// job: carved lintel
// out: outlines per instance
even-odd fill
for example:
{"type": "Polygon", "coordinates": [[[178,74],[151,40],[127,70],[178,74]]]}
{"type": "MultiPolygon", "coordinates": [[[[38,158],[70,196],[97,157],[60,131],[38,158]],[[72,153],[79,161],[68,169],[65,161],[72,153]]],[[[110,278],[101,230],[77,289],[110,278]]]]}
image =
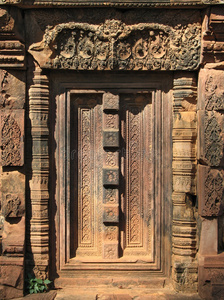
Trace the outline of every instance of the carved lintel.
{"type": "Polygon", "coordinates": [[[2,166],[22,166],[24,163],[24,140],[23,142],[24,134],[24,110],[6,110],[0,112],[0,128],[1,132],[0,136],[1,152],[1,158],[0,156],[2,166]]]}
{"type": "Polygon", "coordinates": [[[29,51],[39,63],[41,67],[55,69],[92,70],[193,70],[197,69],[199,65],[200,45],[200,25],[197,23],[190,24],[186,27],[182,26],[176,30],[171,26],[154,23],[141,23],[133,25],[127,25],[119,20],[110,19],[99,25],[72,22],[59,24],[52,29],[48,28],[41,42],[30,46],[29,51]]]}
{"type": "MultiPolygon", "coordinates": [[[[107,2],[100,0],[88,1],[90,0],[77,0],[79,1],[71,0],[33,0],[35,1],[27,0],[5,0],[7,4],[14,4],[18,3],[23,2],[27,5],[42,6],[40,7],[47,6],[54,6],[58,7],[62,6],[75,7],[90,7],[88,6],[95,7],[109,7],[128,8],[137,7],[135,8],[144,7],[162,7],[185,6],[195,6],[199,5],[200,6],[204,4],[217,4],[222,3],[221,0],[188,0],[184,1],[180,0],[174,0],[176,1],[168,0],[159,1],[151,0],[142,0],[137,2],[125,0],[111,0],[107,2]]],[[[4,4],[3,0],[0,3],[4,4]]]]}

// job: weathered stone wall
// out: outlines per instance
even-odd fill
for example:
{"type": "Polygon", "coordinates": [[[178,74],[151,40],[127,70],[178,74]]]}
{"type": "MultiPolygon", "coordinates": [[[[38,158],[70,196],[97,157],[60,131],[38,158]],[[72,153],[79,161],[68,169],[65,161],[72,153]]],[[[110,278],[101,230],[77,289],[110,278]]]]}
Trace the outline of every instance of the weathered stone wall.
{"type": "Polygon", "coordinates": [[[204,20],[204,32],[202,45],[203,49],[202,67],[199,73],[198,96],[198,105],[197,109],[198,121],[198,149],[197,153],[198,163],[198,212],[201,218],[201,232],[199,254],[199,292],[202,297],[209,299],[219,299],[224,297],[224,276],[223,235],[224,184],[223,178],[224,156],[223,150],[224,142],[224,133],[223,129],[224,119],[224,66],[223,62],[224,56],[224,11],[223,7],[213,7],[204,20]]]}
{"type": "Polygon", "coordinates": [[[23,295],[24,275],[25,232],[25,180],[24,157],[24,123],[25,115],[24,111],[25,99],[25,89],[26,75],[24,69],[24,52],[22,19],[19,11],[13,8],[8,10],[0,9],[0,20],[1,24],[0,35],[0,113],[0,141],[1,151],[0,156],[1,172],[0,183],[1,187],[0,214],[0,299],[9,299],[23,295]]]}

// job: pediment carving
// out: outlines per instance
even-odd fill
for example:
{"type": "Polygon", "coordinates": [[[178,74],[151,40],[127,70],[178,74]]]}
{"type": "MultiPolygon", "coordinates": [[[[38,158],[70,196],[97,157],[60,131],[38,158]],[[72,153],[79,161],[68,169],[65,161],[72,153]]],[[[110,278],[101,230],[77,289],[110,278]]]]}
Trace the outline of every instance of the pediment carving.
{"type": "Polygon", "coordinates": [[[61,69],[84,70],[194,70],[198,68],[200,57],[200,49],[201,31],[200,24],[196,23],[185,25],[178,25],[174,27],[167,25],[152,23],[141,23],[133,25],[128,25],[118,20],[107,20],[103,23],[99,25],[70,22],[57,25],[53,28],[49,26],[46,30],[42,41],[30,46],[29,51],[40,65],[41,68],[61,69]]]}

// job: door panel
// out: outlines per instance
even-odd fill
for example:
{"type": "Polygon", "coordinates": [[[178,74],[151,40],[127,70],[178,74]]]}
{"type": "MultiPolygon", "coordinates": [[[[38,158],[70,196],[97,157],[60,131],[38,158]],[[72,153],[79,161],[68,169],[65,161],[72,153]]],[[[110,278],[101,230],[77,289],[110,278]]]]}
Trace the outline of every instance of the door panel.
{"type": "Polygon", "coordinates": [[[152,158],[153,147],[152,140],[152,108],[151,93],[139,93],[135,94],[121,94],[121,105],[122,109],[121,126],[122,145],[121,164],[121,169],[123,182],[120,186],[121,194],[121,206],[124,217],[124,239],[123,243],[124,255],[145,256],[152,259],[153,243],[153,231],[154,214],[152,196],[153,198],[152,190],[153,178],[152,173],[153,169],[152,158]]]}
{"type": "MultiPolygon", "coordinates": [[[[171,172],[171,110],[172,104],[169,91],[172,80],[161,80],[159,76],[143,77],[137,75],[127,83],[127,77],[119,74],[111,80],[111,75],[102,79],[106,82],[99,83],[100,79],[96,78],[95,83],[79,74],[65,84],[61,84],[56,110],[56,132],[57,208],[57,271],[60,276],[84,276],[87,271],[90,277],[97,271],[110,272],[129,272],[122,275],[138,272],[139,276],[154,274],[163,274],[169,270],[170,250],[170,217],[171,191],[172,185],[169,179],[171,172]]],[[[56,76],[54,82],[63,78],[56,76]]]]}
{"type": "Polygon", "coordinates": [[[70,164],[71,176],[70,200],[71,210],[71,255],[74,260],[93,262],[97,259],[119,261],[131,261],[135,258],[153,261],[154,218],[153,197],[153,165],[152,161],[153,153],[152,96],[150,92],[138,92],[113,94],[111,91],[106,93],[90,93],[86,91],[74,93],[71,97],[70,107],[71,111],[70,118],[70,142],[71,160],[70,164]],[[118,171],[119,182],[105,182],[105,172],[113,174],[114,170],[118,171]],[[117,97],[118,104],[114,106],[109,106],[110,97],[117,97]],[[114,139],[113,133],[118,137],[119,141],[114,139]]]}
{"type": "Polygon", "coordinates": [[[101,242],[100,225],[102,222],[102,209],[100,205],[102,202],[102,179],[100,175],[102,168],[102,153],[103,149],[102,144],[102,95],[94,93],[92,94],[85,93],[81,94],[77,93],[72,96],[70,105],[71,109],[70,145],[71,157],[71,179],[70,199],[71,207],[71,253],[73,257],[85,257],[101,255],[100,246],[101,242]]]}

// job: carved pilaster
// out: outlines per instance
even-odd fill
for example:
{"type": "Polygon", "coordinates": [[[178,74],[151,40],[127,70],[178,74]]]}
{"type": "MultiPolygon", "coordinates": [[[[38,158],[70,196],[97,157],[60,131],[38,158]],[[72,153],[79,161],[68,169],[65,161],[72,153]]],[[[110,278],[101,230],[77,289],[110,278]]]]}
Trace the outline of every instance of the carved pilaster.
{"type": "Polygon", "coordinates": [[[30,228],[30,243],[29,251],[32,255],[33,261],[29,262],[32,267],[34,267],[33,271],[37,277],[46,277],[48,271],[49,233],[48,205],[49,197],[48,185],[49,169],[48,138],[49,133],[48,126],[49,95],[48,80],[46,76],[41,73],[41,69],[37,68],[34,74],[34,85],[31,86],[29,92],[29,101],[31,125],[32,145],[32,178],[30,181],[31,215],[30,228]]]}
{"type": "Polygon", "coordinates": [[[172,197],[173,201],[173,230],[172,237],[173,267],[172,272],[175,288],[178,290],[196,290],[197,286],[197,268],[194,259],[196,252],[196,222],[194,217],[193,202],[192,198],[196,193],[196,149],[196,114],[195,110],[196,98],[196,82],[194,78],[191,74],[178,74],[174,80],[174,103],[173,126],[173,193],[172,197]]]}

